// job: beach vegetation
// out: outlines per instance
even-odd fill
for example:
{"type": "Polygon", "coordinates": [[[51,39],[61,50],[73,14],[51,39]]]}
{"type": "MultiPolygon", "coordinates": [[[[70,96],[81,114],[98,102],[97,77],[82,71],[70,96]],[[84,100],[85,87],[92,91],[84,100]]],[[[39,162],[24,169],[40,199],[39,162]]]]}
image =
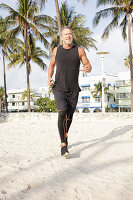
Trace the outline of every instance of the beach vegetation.
{"type": "Polygon", "coordinates": [[[41,97],[37,100],[37,106],[39,107],[38,112],[57,112],[55,100],[51,100],[50,98],[46,97],[45,98],[41,97]]]}

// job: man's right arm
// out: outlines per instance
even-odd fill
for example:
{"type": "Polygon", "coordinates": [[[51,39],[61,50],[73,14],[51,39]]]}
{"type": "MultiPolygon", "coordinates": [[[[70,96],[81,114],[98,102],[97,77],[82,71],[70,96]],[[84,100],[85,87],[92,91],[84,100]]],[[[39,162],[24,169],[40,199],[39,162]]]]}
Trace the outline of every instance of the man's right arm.
{"type": "Polygon", "coordinates": [[[57,47],[55,47],[53,51],[51,60],[49,65],[48,72],[48,85],[51,86],[53,85],[52,78],[54,72],[54,68],[56,63],[56,58],[55,60],[57,49],[57,47]]]}

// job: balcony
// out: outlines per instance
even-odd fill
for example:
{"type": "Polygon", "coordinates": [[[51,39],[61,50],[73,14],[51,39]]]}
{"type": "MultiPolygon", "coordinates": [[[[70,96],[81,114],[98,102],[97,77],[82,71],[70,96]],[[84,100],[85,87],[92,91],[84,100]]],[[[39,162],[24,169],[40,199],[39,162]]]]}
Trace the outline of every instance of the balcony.
{"type": "Polygon", "coordinates": [[[116,95],[116,99],[130,99],[131,97],[131,93],[117,93],[116,95]]]}
{"type": "Polygon", "coordinates": [[[118,80],[120,81],[116,81],[116,87],[120,87],[129,86],[131,85],[131,81],[129,80],[118,80]]]}

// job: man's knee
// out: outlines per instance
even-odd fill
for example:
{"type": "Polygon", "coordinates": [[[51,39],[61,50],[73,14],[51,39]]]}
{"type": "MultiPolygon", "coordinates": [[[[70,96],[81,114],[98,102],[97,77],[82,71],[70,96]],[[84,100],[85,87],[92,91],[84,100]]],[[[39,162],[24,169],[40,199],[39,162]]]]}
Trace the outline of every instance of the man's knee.
{"type": "Polygon", "coordinates": [[[59,118],[65,118],[67,113],[67,110],[60,110],[62,111],[58,111],[58,114],[59,118]]]}

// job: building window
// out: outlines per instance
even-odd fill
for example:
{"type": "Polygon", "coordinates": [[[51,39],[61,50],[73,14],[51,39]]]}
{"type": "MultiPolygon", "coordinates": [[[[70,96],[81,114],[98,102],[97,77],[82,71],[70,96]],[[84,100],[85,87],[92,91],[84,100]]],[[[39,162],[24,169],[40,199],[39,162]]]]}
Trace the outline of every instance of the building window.
{"type": "Polygon", "coordinates": [[[100,102],[100,97],[96,97],[95,100],[95,102],[100,102]]]}
{"type": "Polygon", "coordinates": [[[89,84],[85,86],[81,85],[81,89],[82,91],[86,91],[90,90],[90,84],[89,84]]]}
{"type": "Polygon", "coordinates": [[[12,95],[12,98],[15,98],[15,95],[12,95]]]}
{"type": "Polygon", "coordinates": [[[22,102],[22,106],[26,105],[25,104],[25,102],[22,102]]]}
{"type": "Polygon", "coordinates": [[[84,73],[83,71],[83,77],[87,77],[87,73],[84,73]]]}
{"type": "Polygon", "coordinates": [[[15,106],[15,103],[12,103],[12,106],[15,106]]]}
{"type": "Polygon", "coordinates": [[[121,81],[116,81],[116,85],[117,87],[120,86],[124,86],[125,84],[125,80],[119,80],[121,81]]]}
{"type": "Polygon", "coordinates": [[[86,102],[86,103],[90,102],[90,96],[82,96],[81,99],[82,97],[82,102],[86,102]]]}
{"type": "Polygon", "coordinates": [[[110,98],[108,94],[107,99],[108,103],[109,102],[110,98]]]}
{"type": "Polygon", "coordinates": [[[131,93],[117,93],[116,96],[116,98],[122,99],[123,98],[131,98],[131,93]]]}

